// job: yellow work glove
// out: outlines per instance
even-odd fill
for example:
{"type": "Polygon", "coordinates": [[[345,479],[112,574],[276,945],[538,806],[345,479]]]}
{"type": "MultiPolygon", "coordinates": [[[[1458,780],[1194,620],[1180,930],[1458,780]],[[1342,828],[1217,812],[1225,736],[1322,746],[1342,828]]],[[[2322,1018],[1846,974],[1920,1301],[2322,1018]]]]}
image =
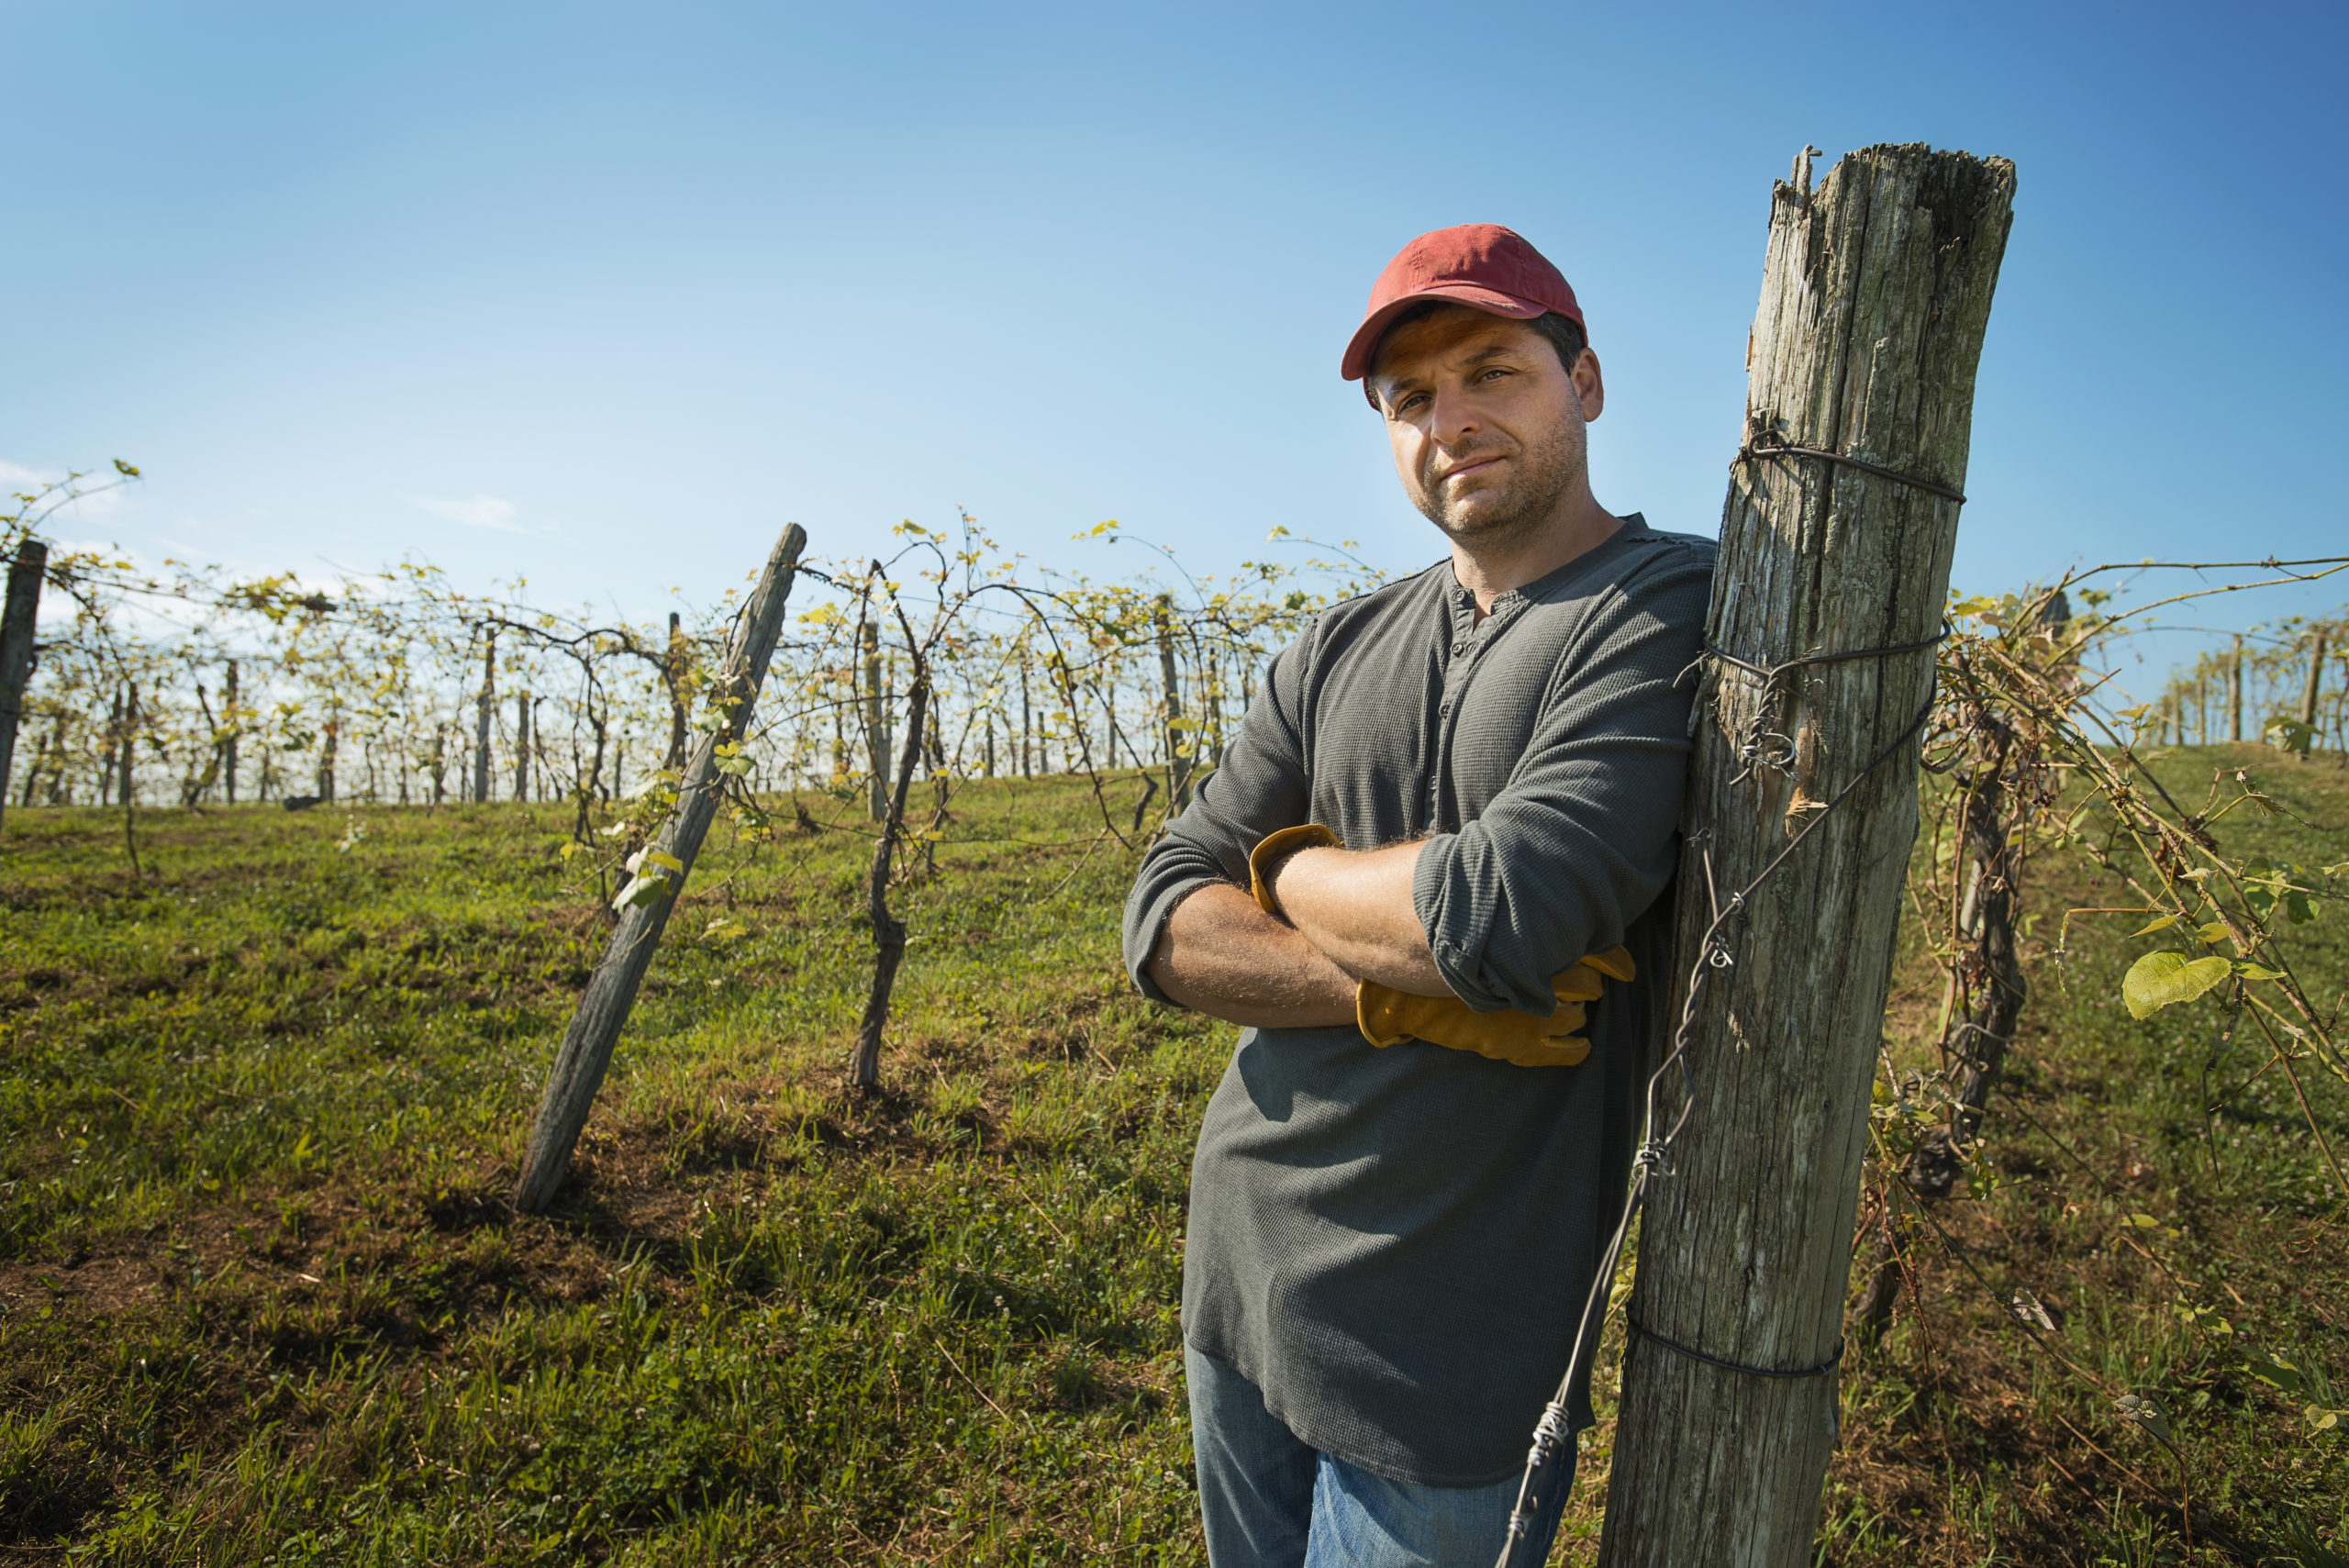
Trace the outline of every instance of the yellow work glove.
{"type": "MultiPolygon", "coordinates": [[[[1637,976],[1629,951],[1620,947],[1584,958],[1552,979],[1558,1006],[1549,1018],[1540,1018],[1514,1010],[1479,1014],[1453,996],[1423,997],[1399,992],[1367,980],[1357,983],[1357,1027],[1368,1041],[1378,1048],[1413,1039],[1525,1066],[1574,1065],[1586,1058],[1590,1042],[1579,1034],[1586,1020],[1584,1004],[1599,998],[1606,977],[1627,983],[1637,976]]],[[[1267,881],[1286,856],[1309,847],[1344,847],[1339,836],[1324,825],[1309,823],[1279,829],[1256,843],[1250,855],[1251,893],[1258,906],[1277,918],[1282,913],[1267,881]]]]}
{"type": "Polygon", "coordinates": [[[1282,914],[1267,880],[1281,860],[1297,851],[1310,847],[1343,847],[1341,840],[1333,830],[1316,822],[1278,829],[1258,842],[1250,855],[1251,894],[1259,906],[1266,913],[1279,917],[1282,914]]]}
{"type": "Polygon", "coordinates": [[[1399,992],[1364,979],[1357,988],[1357,1024],[1365,1040],[1379,1047],[1414,1039],[1523,1066],[1570,1066],[1581,1062],[1588,1054],[1589,1041],[1579,1033],[1587,1019],[1584,1004],[1599,999],[1605,977],[1629,983],[1637,973],[1629,952],[1621,948],[1586,957],[1553,978],[1553,989],[1559,1005],[1551,1016],[1542,1019],[1516,1010],[1477,1013],[1455,997],[1421,997],[1399,992]]]}

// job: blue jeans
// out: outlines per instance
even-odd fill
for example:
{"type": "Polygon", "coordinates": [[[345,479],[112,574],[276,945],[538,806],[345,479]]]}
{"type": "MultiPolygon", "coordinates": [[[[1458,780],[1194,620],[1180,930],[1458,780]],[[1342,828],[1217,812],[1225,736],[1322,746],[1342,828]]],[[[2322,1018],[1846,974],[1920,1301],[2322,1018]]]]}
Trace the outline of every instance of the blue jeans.
{"type": "MultiPolygon", "coordinates": [[[[1306,1445],[1266,1409],[1261,1391],[1236,1369],[1186,1346],[1186,1364],[1200,1502],[1211,1568],[1491,1568],[1499,1557],[1520,1484],[1517,1476],[1481,1488],[1442,1487],[1390,1481],[1306,1445]]],[[[1541,1563],[1554,1534],[1574,1478],[1574,1452],[1571,1447],[1549,1468],[1530,1540],[1519,1560],[1541,1563]]]]}

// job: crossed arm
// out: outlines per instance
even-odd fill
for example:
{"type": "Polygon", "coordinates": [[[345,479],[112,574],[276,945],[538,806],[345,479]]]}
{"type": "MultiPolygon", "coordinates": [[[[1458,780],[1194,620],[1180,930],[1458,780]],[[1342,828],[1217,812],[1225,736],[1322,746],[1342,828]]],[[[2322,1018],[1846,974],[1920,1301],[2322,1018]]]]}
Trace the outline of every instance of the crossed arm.
{"type": "Polygon", "coordinates": [[[1183,899],[1166,920],[1148,962],[1150,976],[1171,998],[1185,1007],[1241,1026],[1295,1028],[1353,1024],[1357,983],[1364,978],[1410,995],[1439,997],[1452,995],[1431,958],[1413,901],[1413,875],[1420,848],[1415,841],[1362,853],[1330,848],[1305,849],[1283,861],[1274,871],[1273,889],[1286,919],[1264,913],[1246,890],[1228,884],[1208,884],[1183,899]]]}

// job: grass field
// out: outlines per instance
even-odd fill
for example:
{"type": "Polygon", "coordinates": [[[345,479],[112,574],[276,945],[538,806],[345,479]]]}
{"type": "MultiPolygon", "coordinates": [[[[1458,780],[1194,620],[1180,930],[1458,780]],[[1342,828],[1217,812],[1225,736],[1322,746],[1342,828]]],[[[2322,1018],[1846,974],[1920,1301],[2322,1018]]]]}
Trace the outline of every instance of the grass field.
{"type": "MultiPolygon", "coordinates": [[[[146,879],[131,878],[117,817],[83,810],[10,811],[0,866],[0,1562],[1197,1562],[1175,1313],[1189,1142],[1230,1031],[1140,1004],[1117,967],[1115,923],[1133,857],[1101,836],[1081,780],[970,786],[935,869],[892,894],[913,932],[877,1098],[840,1089],[869,958],[856,824],[718,851],[677,915],[555,1213],[523,1219],[503,1207],[541,1072],[606,929],[596,894],[559,857],[566,815],[553,807],[151,813],[139,822],[146,879]]],[[[1820,1560],[1855,1564],[2343,1561],[2348,1439],[2303,1412],[2349,1403],[2342,1212],[2288,1086],[2270,1072],[2208,1118],[2208,1085],[2252,1075],[2248,1046],[2207,1071],[2215,1011],[2180,1008],[2132,1024],[2115,998],[2128,943],[2079,936],[2060,977],[2043,951],[2067,885],[2044,890],[2032,1002],[1978,1177],[1952,1203],[1891,1335],[1849,1361],[1820,1560]],[[2172,1416],[2175,1453],[2114,1414],[2110,1386],[2154,1392],[2172,1416]],[[2068,1370],[1998,1307],[2021,1288],[2047,1305],[2068,1370]],[[2290,1395],[2244,1370],[2273,1354],[2302,1371],[2290,1395]]],[[[2343,859],[2343,775],[2245,751],[2297,815],[2254,829],[2303,863],[2343,859]]],[[[1609,1434],[1600,1427],[1556,1561],[1590,1560],[1609,1434]]],[[[2299,955],[2327,997],[2349,985],[2349,924],[2334,910],[2299,955]]],[[[2349,1142],[2349,1094],[2302,1066],[2330,1137],[2349,1142]]],[[[1936,987],[1909,962],[1894,1017],[1936,987]]],[[[2178,755],[2166,768],[2204,777],[2210,757],[2178,755]]]]}

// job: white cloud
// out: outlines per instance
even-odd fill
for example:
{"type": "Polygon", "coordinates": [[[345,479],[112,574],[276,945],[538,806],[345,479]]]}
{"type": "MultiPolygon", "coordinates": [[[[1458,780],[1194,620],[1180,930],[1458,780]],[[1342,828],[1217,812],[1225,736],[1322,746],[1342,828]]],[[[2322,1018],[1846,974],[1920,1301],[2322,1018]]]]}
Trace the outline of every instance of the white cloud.
{"type": "Polygon", "coordinates": [[[512,501],[481,494],[467,499],[454,500],[416,496],[406,497],[408,504],[440,517],[471,527],[529,535],[543,534],[552,530],[525,526],[516,521],[519,509],[512,501]]]}

